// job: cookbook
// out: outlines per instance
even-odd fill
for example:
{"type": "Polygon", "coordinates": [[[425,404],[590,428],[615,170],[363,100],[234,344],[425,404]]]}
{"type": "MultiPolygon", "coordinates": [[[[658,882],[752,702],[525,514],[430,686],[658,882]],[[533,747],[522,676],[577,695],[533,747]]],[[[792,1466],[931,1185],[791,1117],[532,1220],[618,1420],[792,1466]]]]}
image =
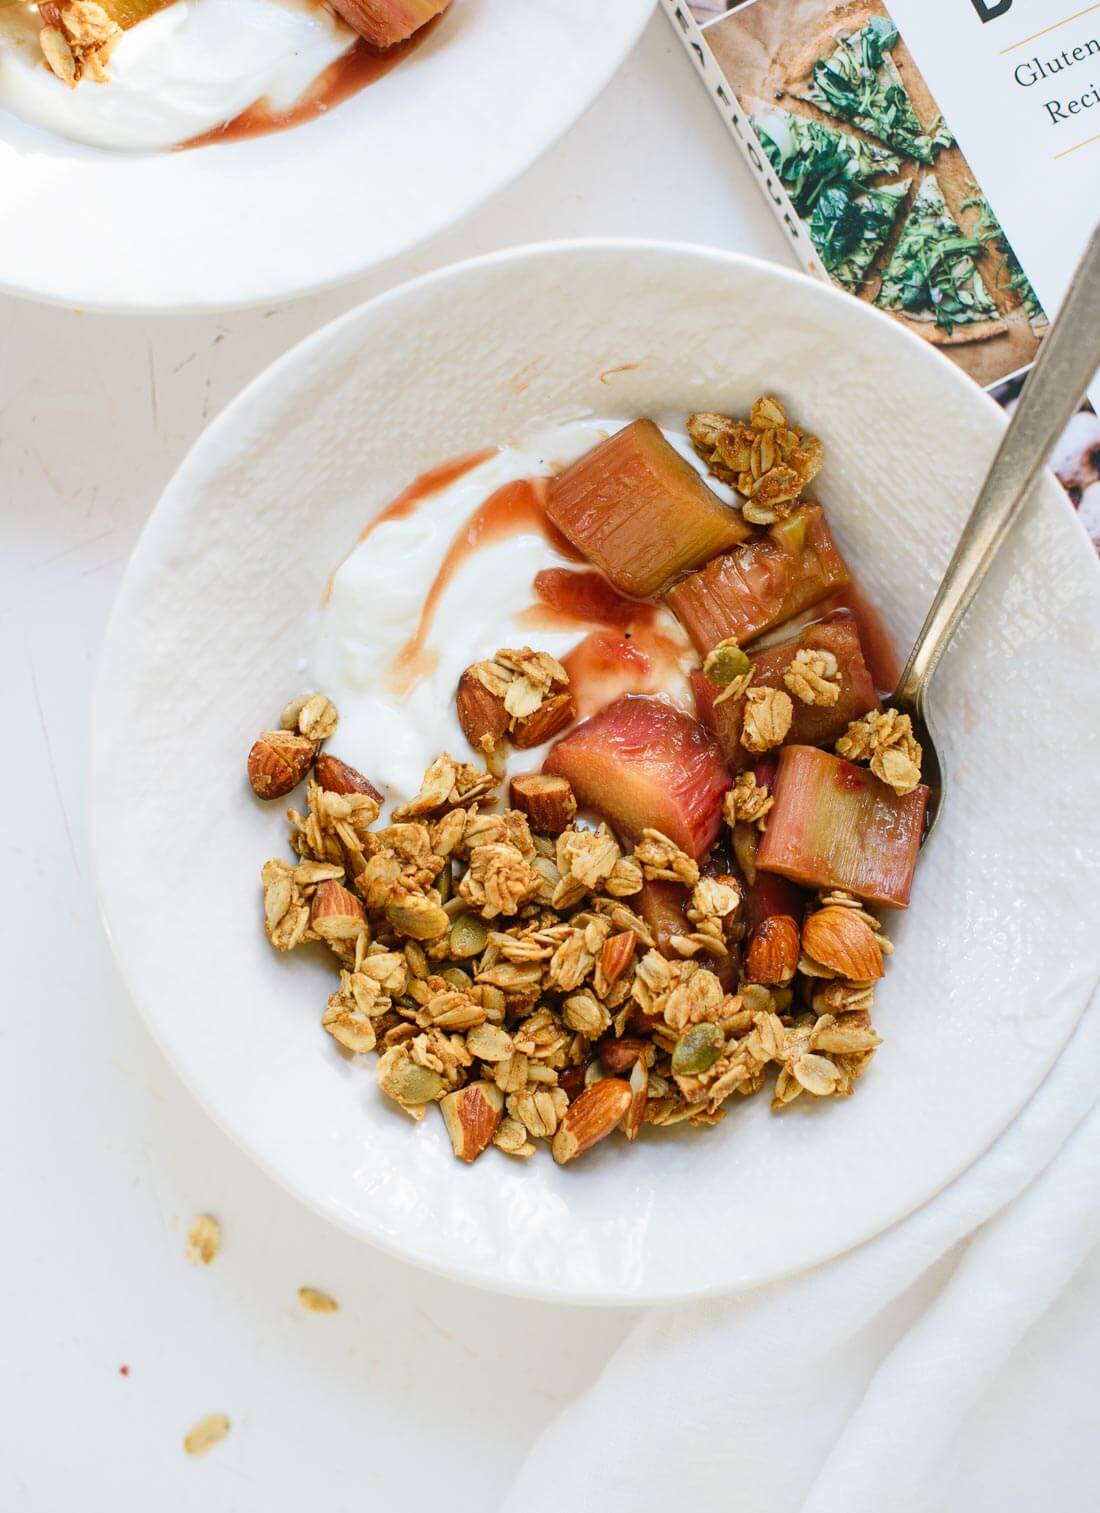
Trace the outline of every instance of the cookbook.
{"type": "MultiPolygon", "coordinates": [[[[1014,403],[1095,222],[1100,178],[1100,4],[1069,0],[714,0],[661,0],[706,89],[766,195],[805,270],[878,308],[939,350],[1008,408],[1014,403]]],[[[1100,419],[1086,403],[1073,421],[1051,461],[1094,540],[1100,544],[1100,419]]]]}

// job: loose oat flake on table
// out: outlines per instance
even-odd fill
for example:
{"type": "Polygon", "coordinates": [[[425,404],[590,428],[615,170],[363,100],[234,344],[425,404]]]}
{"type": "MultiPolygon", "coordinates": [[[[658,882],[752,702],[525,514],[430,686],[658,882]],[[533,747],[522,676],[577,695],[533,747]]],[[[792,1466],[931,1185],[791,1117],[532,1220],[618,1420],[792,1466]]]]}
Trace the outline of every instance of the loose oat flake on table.
{"type": "Polygon", "coordinates": [[[338,710],[321,692],[296,697],[251,748],[247,771],[258,798],[280,798],[305,781],[304,799],[288,810],[290,852],[262,866],[263,926],[275,951],[325,948],[335,976],[320,1024],[347,1056],[373,1055],[379,1092],[416,1122],[435,1104],[457,1158],[470,1164],[490,1149],[526,1159],[544,1142],[560,1165],[575,1160],[618,1131],[632,1144],[645,1126],[717,1124],[733,1102],[770,1088],[771,1106],[850,1097],[881,1042],[870,1015],[891,947],[875,908],[907,906],[928,792],[920,782],[921,753],[906,718],[880,704],[864,625],[843,596],[852,583],[820,506],[804,495],[825,460],[822,443],[791,422],[779,399],[762,396],[744,420],[707,411],[688,418],[686,433],[713,481],[733,491],[732,504],[648,421],[633,422],[551,477],[543,495],[549,521],[599,573],[606,594],[673,613],[697,652],[691,708],[657,690],[618,692],[586,717],[569,661],[524,644],[472,659],[454,689],[455,711],[473,760],[442,750],[424,773],[417,793],[384,817],[385,797],[354,763],[363,753],[326,749],[339,735],[338,710]],[[518,753],[545,752],[534,771],[509,773],[518,753]]]}

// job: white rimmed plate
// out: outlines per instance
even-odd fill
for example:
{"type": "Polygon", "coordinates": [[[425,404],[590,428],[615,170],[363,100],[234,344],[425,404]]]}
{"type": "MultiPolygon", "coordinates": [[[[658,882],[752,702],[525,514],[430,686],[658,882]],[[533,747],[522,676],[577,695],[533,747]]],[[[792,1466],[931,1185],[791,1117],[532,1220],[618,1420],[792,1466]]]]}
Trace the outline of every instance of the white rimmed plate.
{"type": "Polygon", "coordinates": [[[609,0],[595,21],[589,0],[459,0],[429,38],[383,78],[315,121],[270,135],[182,152],[126,153],[79,146],[0,112],[0,291],[92,309],[145,312],[214,309],[279,301],[345,280],[443,230],[522,172],[576,120],[624,60],[653,9],[653,0],[609,0]]]}
{"type": "MultiPolygon", "coordinates": [[[[318,1211],[391,1252],[471,1283],[560,1300],[634,1304],[721,1293],[807,1267],[881,1231],[930,1198],[983,1152],[1033,1092],[1070,1033],[1100,972],[1100,942],[1091,917],[1100,874],[1100,817],[1093,786],[1098,717],[1091,691],[1100,652],[1100,572],[1058,485],[1044,477],[938,675],[935,710],[951,777],[950,803],[924,856],[876,1011],[885,1044],[851,1101],[771,1115],[763,1097],[738,1105],[716,1130],[648,1135],[633,1152],[613,1141],[563,1171],[544,1155],[521,1167],[492,1152],[468,1170],[454,1161],[439,1119],[414,1127],[379,1098],[370,1066],[347,1063],[318,1026],[331,978],[316,961],[276,958],[260,930],[258,866],[284,846],[280,808],[251,801],[242,768],[253,735],[306,672],[322,585],[365,521],[425,467],[583,411],[679,423],[693,407],[743,411],[762,388],[778,392],[828,448],[819,491],[845,549],[902,644],[915,632],[1004,423],[997,407],[938,354],[879,314],[799,275],[716,251],[629,241],[524,248],[440,272],[383,296],[323,330],[272,366],[207,430],[161,499],[129,567],[106,642],[95,711],[93,821],[98,878],[107,925],[125,976],[156,1037],[208,1111],[270,1172],[318,1211]]],[[[369,772],[370,752],[339,752],[369,772]]]]}

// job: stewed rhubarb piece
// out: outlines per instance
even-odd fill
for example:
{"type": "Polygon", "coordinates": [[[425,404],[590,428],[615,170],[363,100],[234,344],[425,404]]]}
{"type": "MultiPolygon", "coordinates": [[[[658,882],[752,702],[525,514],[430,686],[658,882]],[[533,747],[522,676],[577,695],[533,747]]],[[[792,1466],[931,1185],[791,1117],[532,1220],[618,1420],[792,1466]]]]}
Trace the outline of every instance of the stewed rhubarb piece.
{"type": "Polygon", "coordinates": [[[657,829],[698,860],[715,841],[722,823],[722,799],[731,782],[714,737],[696,720],[662,696],[625,695],[579,725],[548,752],[543,771],[568,778],[580,807],[595,810],[624,838],[636,839],[647,826],[657,829]]]}
{"type": "Polygon", "coordinates": [[[345,22],[375,47],[386,48],[405,40],[448,8],[451,0],[330,0],[332,8],[345,22]]]}
{"type": "Polygon", "coordinates": [[[670,955],[675,953],[671,943],[674,936],[689,936],[695,927],[687,918],[685,911],[689,900],[689,891],[685,885],[664,880],[647,880],[639,893],[629,900],[631,907],[639,913],[652,933],[658,950],[670,955]]]}
{"type": "Polygon", "coordinates": [[[849,572],[831,536],[820,505],[805,503],[764,535],[714,559],[698,572],[691,573],[667,592],[665,599],[703,655],[719,642],[732,636],[743,645],[810,607],[849,583],[849,572]]]}
{"type": "MultiPolygon", "coordinates": [[[[783,679],[800,651],[822,651],[836,660],[837,702],[808,703],[795,692],[792,697],[793,719],[787,742],[795,744],[831,746],[853,720],[881,707],[863,652],[857,621],[848,611],[836,611],[826,619],[806,627],[797,637],[750,655],[753,671],[752,686],[791,690],[783,679]]],[[[719,691],[698,670],[692,677],[699,717],[717,737],[729,770],[736,775],[756,760],[741,743],[745,699],[733,698],[714,703],[719,691]]]]}
{"type": "Polygon", "coordinates": [[[745,894],[745,919],[751,931],[768,919],[777,915],[793,918],[800,926],[809,896],[790,880],[775,873],[758,871],[754,881],[747,886],[745,894]]]}
{"type": "Polygon", "coordinates": [[[549,481],[547,513],[557,528],[625,593],[640,598],[662,593],[679,574],[747,539],[751,532],[739,515],[708,487],[693,466],[674,449],[653,421],[640,418],[605,440],[549,481]]]}
{"type": "Polygon", "coordinates": [[[781,750],[774,791],[775,802],[756,853],[757,870],[773,872],[813,889],[840,888],[872,904],[901,908],[907,906],[922,835],[929,790],[924,784],[901,797],[868,770],[809,746],[788,746],[781,750]]]}

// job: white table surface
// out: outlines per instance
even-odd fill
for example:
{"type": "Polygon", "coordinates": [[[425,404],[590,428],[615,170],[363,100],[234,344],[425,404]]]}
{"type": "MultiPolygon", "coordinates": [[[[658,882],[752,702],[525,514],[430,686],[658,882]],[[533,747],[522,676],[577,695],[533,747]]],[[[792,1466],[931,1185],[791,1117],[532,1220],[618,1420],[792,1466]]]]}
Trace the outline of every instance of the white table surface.
{"type": "MultiPolygon", "coordinates": [[[[662,17],[656,16],[626,67],[582,121],[528,176],[449,234],[348,288],[281,308],[202,318],[108,318],[0,299],[0,766],[7,811],[0,843],[0,1179],[4,1218],[0,1260],[0,1508],[6,1513],[100,1513],[373,1508],[493,1509],[541,1427],[593,1376],[632,1323],[633,1314],[534,1305],[468,1290],[389,1260],[324,1224],[257,1171],[193,1103],[148,1037],[124,991],[100,927],[90,881],[86,815],[88,724],[98,646],[129,553],[164,484],[206,422],[253,376],[306,333],[379,291],[431,268],[517,242],[590,234],[636,234],[720,244],[785,261],[785,243],[662,17]],[[187,1221],[203,1209],[220,1216],[224,1248],[210,1268],[193,1267],[182,1256],[187,1221]],[[203,1458],[186,1457],[181,1438],[202,1414],[228,1413],[231,1436],[203,1458]],[[329,1290],[342,1306],[333,1317],[305,1313],[295,1297],[303,1282],[329,1290]]],[[[581,1494],[562,1467],[563,1504],[581,1494]]]]}

